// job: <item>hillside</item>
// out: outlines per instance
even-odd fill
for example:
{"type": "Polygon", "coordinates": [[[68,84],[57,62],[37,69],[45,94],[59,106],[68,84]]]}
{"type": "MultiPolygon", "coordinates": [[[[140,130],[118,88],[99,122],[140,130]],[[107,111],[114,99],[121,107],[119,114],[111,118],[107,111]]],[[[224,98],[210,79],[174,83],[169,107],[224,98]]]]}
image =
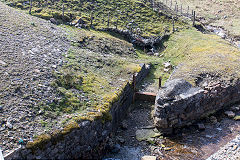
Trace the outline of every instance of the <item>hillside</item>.
{"type": "MultiPolygon", "coordinates": [[[[81,26],[84,28],[89,28],[92,20],[92,26],[97,29],[108,28],[108,19],[110,28],[127,29],[132,31],[142,36],[157,36],[166,34],[170,34],[172,31],[172,21],[169,17],[173,15],[172,13],[165,13],[161,12],[153,11],[149,2],[145,3],[141,1],[133,0],[109,0],[105,1],[101,0],[80,1],[76,0],[58,1],[57,0],[51,1],[45,1],[43,0],[39,1],[33,1],[32,15],[33,15],[49,20],[50,18],[54,18],[61,22],[71,22],[75,20],[75,24],[81,18],[81,26]],[[63,3],[64,5],[64,16],[62,15],[63,3]]],[[[19,8],[25,10],[29,10],[29,3],[25,1],[19,0],[5,0],[9,6],[19,8]]],[[[175,26],[178,28],[184,28],[184,23],[176,20],[175,26]]]]}
{"type": "Polygon", "coordinates": [[[140,70],[140,63],[152,64],[152,69],[150,74],[144,81],[140,89],[144,91],[158,92],[158,77],[162,76],[163,84],[169,78],[184,78],[194,85],[198,85],[198,80],[206,75],[227,82],[235,83],[240,77],[239,70],[240,50],[214,34],[204,34],[200,32],[181,17],[175,17],[175,33],[173,30],[171,17],[177,15],[172,11],[153,11],[150,3],[133,0],[93,0],[89,1],[81,0],[49,1],[33,1],[32,15],[28,14],[29,2],[21,0],[1,0],[5,3],[0,2],[0,114],[0,144],[5,155],[19,146],[19,138],[23,139],[24,143],[34,140],[38,142],[43,140],[38,136],[47,133],[52,133],[57,130],[67,129],[71,132],[70,122],[78,121],[84,119],[93,121],[97,118],[101,118],[104,122],[111,119],[109,112],[112,104],[118,100],[126,83],[132,81],[132,75],[140,70]],[[110,21],[109,28],[127,29],[136,35],[147,38],[162,37],[159,42],[147,48],[135,45],[119,33],[107,31],[108,14],[110,21]],[[172,67],[166,71],[164,62],[169,62],[172,67]],[[52,24],[48,19],[53,18],[58,21],[58,25],[52,24]],[[71,24],[76,23],[79,19],[83,21],[76,26],[71,24]],[[64,16],[62,16],[62,7],[64,3],[64,16]],[[91,28],[91,17],[93,17],[93,27],[91,28]]]}
{"type": "Polygon", "coordinates": [[[183,8],[187,8],[189,5],[191,9],[196,10],[198,19],[204,24],[222,28],[227,31],[229,35],[239,41],[240,41],[240,20],[239,22],[240,16],[240,5],[238,0],[230,0],[232,1],[226,0],[210,0],[212,1],[206,0],[200,0],[202,1],[196,0],[182,0],[178,2],[182,4],[183,4],[183,8]]]}

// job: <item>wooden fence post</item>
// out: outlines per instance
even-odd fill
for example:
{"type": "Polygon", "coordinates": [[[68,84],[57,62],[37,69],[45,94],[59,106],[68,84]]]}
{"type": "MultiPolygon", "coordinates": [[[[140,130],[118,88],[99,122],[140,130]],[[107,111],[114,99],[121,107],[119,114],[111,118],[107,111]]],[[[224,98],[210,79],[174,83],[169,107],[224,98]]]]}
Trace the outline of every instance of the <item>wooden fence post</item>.
{"type": "Polygon", "coordinates": [[[110,17],[110,13],[108,13],[108,20],[107,25],[109,29],[110,17]]]}
{"type": "Polygon", "coordinates": [[[181,6],[181,15],[183,13],[182,8],[182,3],[181,6]]]}
{"type": "Polygon", "coordinates": [[[161,83],[162,79],[160,75],[159,80],[159,90],[161,87],[161,83]]]}
{"type": "Polygon", "coordinates": [[[172,7],[172,0],[171,0],[170,5],[170,10],[172,7]]]}
{"type": "Polygon", "coordinates": [[[189,18],[189,5],[187,11],[187,15],[189,18]]]}
{"type": "Polygon", "coordinates": [[[30,0],[30,5],[29,14],[31,14],[32,8],[32,0],[30,0]]]}
{"type": "Polygon", "coordinates": [[[116,25],[116,29],[117,29],[118,23],[118,15],[117,17],[116,25]]]}
{"type": "Polygon", "coordinates": [[[135,98],[136,86],[136,77],[134,72],[133,77],[133,83],[132,81],[133,87],[133,93],[134,91],[133,96],[133,104],[135,102],[135,98]]]}
{"type": "Polygon", "coordinates": [[[62,5],[62,17],[64,17],[64,2],[62,5]]]}
{"type": "Polygon", "coordinates": [[[91,16],[90,21],[91,25],[90,23],[90,28],[94,27],[93,26],[93,12],[91,12],[91,16]]]}
{"type": "Polygon", "coordinates": [[[173,15],[172,17],[172,21],[173,29],[173,34],[175,32],[174,19],[173,15]]]}
{"type": "Polygon", "coordinates": [[[195,18],[196,14],[194,10],[193,15],[193,26],[195,26],[195,22],[196,16],[195,18]]]}

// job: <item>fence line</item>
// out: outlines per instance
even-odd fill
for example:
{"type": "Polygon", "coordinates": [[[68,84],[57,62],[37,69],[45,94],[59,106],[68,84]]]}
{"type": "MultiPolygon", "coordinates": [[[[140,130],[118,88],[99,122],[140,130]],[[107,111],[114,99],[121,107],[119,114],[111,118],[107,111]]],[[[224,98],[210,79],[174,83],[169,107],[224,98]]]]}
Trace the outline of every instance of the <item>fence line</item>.
{"type": "MultiPolygon", "coordinates": [[[[158,0],[160,1],[152,0],[143,0],[141,1],[145,3],[149,2],[151,6],[146,6],[150,8],[159,13],[161,10],[165,10],[169,9],[175,12],[176,14],[176,16],[184,16],[190,18],[193,22],[193,27],[195,24],[196,16],[196,12],[193,10],[192,9],[192,14],[189,14],[190,9],[189,5],[186,10],[185,8],[184,10],[183,5],[178,3],[177,0],[158,0]],[[166,8],[163,7],[166,6],[166,8]]],[[[110,10],[108,14],[107,24],[107,28],[110,28],[112,23],[113,26],[113,27],[117,29],[119,24],[119,16],[115,17],[115,19],[113,23],[112,21],[113,15],[111,15],[110,10]]],[[[94,17],[94,9],[90,14],[90,26],[84,26],[84,22],[81,18],[78,22],[79,24],[77,25],[82,25],[79,27],[88,27],[93,28],[93,21],[94,19],[96,23],[96,17],[94,17]]],[[[124,21],[123,27],[127,27],[125,28],[128,29],[132,32],[135,29],[136,31],[137,27],[136,29],[134,25],[134,21],[129,19],[129,20],[124,21]]],[[[66,8],[63,2],[62,7],[62,16],[64,17],[66,8]]],[[[174,22],[175,17],[173,16],[171,17],[173,21],[172,24],[173,32],[175,31],[174,22]]],[[[32,0],[30,0],[30,5],[29,12],[31,15],[32,9],[32,0]]],[[[104,17],[102,20],[100,18],[100,21],[103,25],[105,22],[104,17]]]]}

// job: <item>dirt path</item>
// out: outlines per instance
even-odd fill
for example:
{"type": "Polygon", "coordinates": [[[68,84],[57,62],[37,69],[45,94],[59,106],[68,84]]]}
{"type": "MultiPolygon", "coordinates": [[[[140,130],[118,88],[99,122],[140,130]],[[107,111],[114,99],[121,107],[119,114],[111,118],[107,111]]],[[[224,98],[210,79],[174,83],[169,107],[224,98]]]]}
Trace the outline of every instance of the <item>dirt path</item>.
{"type": "MultiPolygon", "coordinates": [[[[54,78],[52,74],[57,68],[63,64],[62,56],[68,49],[69,43],[66,39],[63,31],[58,27],[45,20],[39,19],[7,6],[0,2],[0,125],[0,145],[5,155],[19,146],[19,138],[21,138],[24,142],[32,139],[34,135],[44,133],[46,129],[41,122],[48,124],[51,122],[56,121],[56,117],[53,114],[52,118],[47,117],[39,113],[38,104],[41,102],[52,102],[57,96],[55,91],[50,85],[54,78]]],[[[56,129],[61,126],[55,125],[56,129]]]]}

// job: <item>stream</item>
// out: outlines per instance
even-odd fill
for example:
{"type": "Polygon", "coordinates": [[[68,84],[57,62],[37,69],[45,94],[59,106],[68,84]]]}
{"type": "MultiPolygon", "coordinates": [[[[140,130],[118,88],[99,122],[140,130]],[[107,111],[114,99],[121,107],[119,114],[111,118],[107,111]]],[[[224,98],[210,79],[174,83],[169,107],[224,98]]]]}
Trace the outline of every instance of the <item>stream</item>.
{"type": "MultiPolygon", "coordinates": [[[[120,126],[114,138],[116,142],[119,147],[117,152],[112,153],[110,152],[104,156],[103,160],[139,160],[142,156],[146,155],[150,155],[155,156],[159,159],[164,160],[190,160],[207,159],[211,155],[217,151],[223,146],[230,141],[235,138],[240,131],[240,121],[236,121],[226,116],[223,111],[216,114],[208,118],[199,121],[194,125],[177,130],[174,135],[168,137],[160,135],[154,136],[153,135],[154,132],[158,134],[158,131],[153,127],[153,123],[151,119],[151,111],[154,104],[149,102],[144,102],[138,101],[131,106],[131,110],[126,118],[120,126]],[[141,132],[146,135],[151,132],[150,136],[144,137],[138,136],[141,132]],[[204,129],[199,129],[198,124],[204,124],[204,129]]],[[[235,114],[240,114],[240,112],[235,110],[235,114]]],[[[234,107],[238,108],[239,105],[235,105],[234,107]]]]}

